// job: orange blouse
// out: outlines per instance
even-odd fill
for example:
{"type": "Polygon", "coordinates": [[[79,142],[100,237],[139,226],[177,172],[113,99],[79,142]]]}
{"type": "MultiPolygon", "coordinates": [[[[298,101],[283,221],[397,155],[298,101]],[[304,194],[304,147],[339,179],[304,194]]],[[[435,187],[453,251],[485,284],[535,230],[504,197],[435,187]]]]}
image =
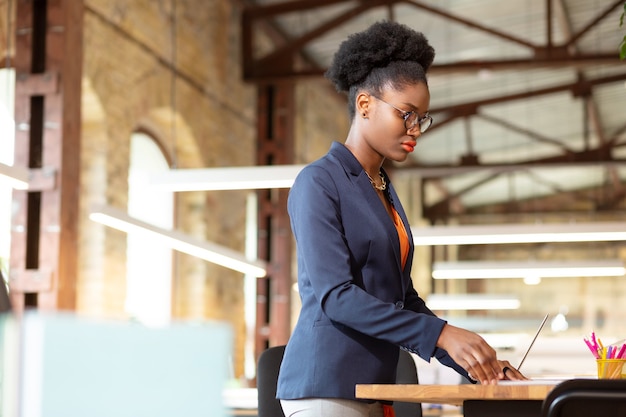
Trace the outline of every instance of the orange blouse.
{"type": "Polygon", "coordinates": [[[409,242],[408,235],[401,218],[398,213],[394,207],[392,207],[393,218],[395,226],[397,230],[399,239],[401,254],[401,263],[403,269],[405,267],[409,252],[409,242]]]}

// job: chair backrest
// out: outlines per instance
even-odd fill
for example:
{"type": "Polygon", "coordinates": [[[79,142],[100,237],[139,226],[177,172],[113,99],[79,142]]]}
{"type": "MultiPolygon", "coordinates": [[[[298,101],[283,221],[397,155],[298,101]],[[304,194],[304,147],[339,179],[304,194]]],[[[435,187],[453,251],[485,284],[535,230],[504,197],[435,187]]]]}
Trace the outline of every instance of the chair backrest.
{"type": "MultiPolygon", "coordinates": [[[[397,367],[397,371],[396,384],[415,384],[419,383],[417,369],[415,361],[411,354],[401,349],[397,367]]],[[[394,401],[394,408],[396,417],[422,417],[422,407],[421,403],[406,402],[394,401]]]]}
{"type": "Polygon", "coordinates": [[[590,379],[571,379],[558,384],[548,395],[542,404],[542,417],[582,417],[599,416],[626,417],[626,380],[590,379]]]}
{"type": "MultiPolygon", "coordinates": [[[[280,346],[272,347],[263,352],[258,359],[257,368],[258,412],[258,417],[284,417],[280,403],[276,398],[276,389],[280,365],[284,354],[285,346],[280,346]]],[[[397,377],[396,382],[400,384],[418,384],[418,379],[417,370],[415,362],[410,353],[401,350],[397,370],[397,377]]],[[[394,402],[394,406],[396,417],[422,417],[422,409],[421,404],[417,403],[394,402]]]]}
{"type": "Polygon", "coordinates": [[[11,311],[11,304],[4,278],[1,271],[0,272],[0,313],[7,312],[11,311]]]}
{"type": "Polygon", "coordinates": [[[283,345],[269,348],[260,354],[258,361],[257,368],[258,413],[258,417],[284,417],[280,403],[276,398],[276,393],[277,383],[280,365],[284,354],[285,346],[283,345]]]}

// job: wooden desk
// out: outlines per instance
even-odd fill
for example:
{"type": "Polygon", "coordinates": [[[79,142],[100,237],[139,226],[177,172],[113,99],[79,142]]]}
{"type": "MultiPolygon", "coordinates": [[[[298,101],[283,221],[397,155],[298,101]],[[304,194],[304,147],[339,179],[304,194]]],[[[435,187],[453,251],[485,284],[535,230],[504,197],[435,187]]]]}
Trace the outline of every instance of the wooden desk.
{"type": "Polygon", "coordinates": [[[466,400],[543,400],[556,384],[543,385],[533,384],[521,384],[477,385],[464,384],[460,385],[447,385],[391,384],[375,385],[356,385],[356,397],[361,398],[409,402],[461,405],[466,400]]]}
{"type": "Polygon", "coordinates": [[[366,399],[458,405],[464,407],[464,415],[470,417],[476,415],[484,416],[499,415],[505,410],[507,415],[514,416],[530,416],[539,415],[542,401],[547,395],[560,381],[554,381],[543,383],[532,382],[526,383],[502,383],[498,385],[472,385],[468,384],[456,385],[385,384],[361,385],[356,385],[356,397],[366,399]]]}

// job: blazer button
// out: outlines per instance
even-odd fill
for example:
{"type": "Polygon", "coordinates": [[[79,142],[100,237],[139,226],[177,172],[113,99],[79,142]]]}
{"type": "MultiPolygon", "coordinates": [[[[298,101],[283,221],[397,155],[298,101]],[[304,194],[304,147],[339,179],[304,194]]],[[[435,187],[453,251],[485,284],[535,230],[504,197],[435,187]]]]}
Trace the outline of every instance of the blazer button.
{"type": "Polygon", "coordinates": [[[397,301],[395,304],[396,308],[399,309],[403,309],[404,307],[404,302],[402,301],[397,301]]]}

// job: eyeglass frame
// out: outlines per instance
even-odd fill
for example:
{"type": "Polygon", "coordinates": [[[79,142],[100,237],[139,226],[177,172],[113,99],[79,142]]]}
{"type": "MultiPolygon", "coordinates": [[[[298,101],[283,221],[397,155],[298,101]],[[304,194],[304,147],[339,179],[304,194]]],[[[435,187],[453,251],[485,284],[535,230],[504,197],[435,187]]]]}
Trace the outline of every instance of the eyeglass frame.
{"type": "Polygon", "coordinates": [[[416,111],[405,111],[382,99],[382,98],[372,95],[373,97],[390,106],[401,113],[404,122],[404,126],[407,132],[411,130],[417,126],[419,126],[420,135],[424,133],[432,126],[433,120],[432,115],[431,117],[427,111],[421,118],[416,111]],[[416,115],[416,120],[413,126],[407,127],[407,122],[413,113],[416,115]],[[422,123],[427,120],[429,121],[428,125],[422,130],[422,123]]]}

